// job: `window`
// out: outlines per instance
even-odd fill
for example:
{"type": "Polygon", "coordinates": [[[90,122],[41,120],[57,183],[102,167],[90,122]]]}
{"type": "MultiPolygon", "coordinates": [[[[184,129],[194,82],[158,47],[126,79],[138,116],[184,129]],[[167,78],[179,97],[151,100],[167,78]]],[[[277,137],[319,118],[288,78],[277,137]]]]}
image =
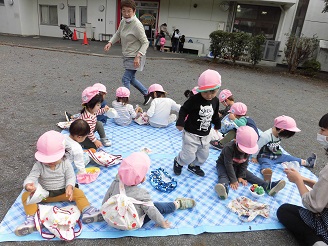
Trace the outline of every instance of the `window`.
{"type": "Polygon", "coordinates": [[[69,6],[68,9],[69,25],[71,26],[75,26],[76,24],[75,8],[75,6],[69,6]]]}
{"type": "Polygon", "coordinates": [[[0,0],[0,7],[1,5],[4,6],[4,0],[0,0]]]}
{"type": "Polygon", "coordinates": [[[40,17],[41,21],[40,21],[42,25],[58,25],[58,20],[57,5],[40,5],[40,17]]]}
{"type": "Polygon", "coordinates": [[[87,7],[85,6],[80,6],[80,14],[81,22],[81,26],[85,26],[85,24],[87,21],[87,7]]]}

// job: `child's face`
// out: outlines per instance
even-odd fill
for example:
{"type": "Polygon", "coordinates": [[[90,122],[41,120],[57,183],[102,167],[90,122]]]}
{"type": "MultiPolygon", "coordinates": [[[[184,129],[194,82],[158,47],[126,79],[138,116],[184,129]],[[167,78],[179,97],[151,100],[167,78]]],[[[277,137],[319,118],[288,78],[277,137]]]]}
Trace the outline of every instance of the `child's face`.
{"type": "Polygon", "coordinates": [[[319,134],[326,136],[326,140],[328,141],[328,128],[320,128],[319,130],[319,134]]]}
{"type": "Polygon", "coordinates": [[[201,96],[206,100],[211,101],[217,94],[219,89],[214,89],[216,90],[205,91],[207,92],[201,92],[201,96]]]}
{"type": "Polygon", "coordinates": [[[45,165],[50,167],[54,167],[62,162],[62,159],[59,160],[54,162],[48,163],[42,163],[45,165]]]}
{"type": "Polygon", "coordinates": [[[91,112],[89,113],[95,114],[101,107],[101,103],[100,102],[96,104],[94,108],[89,110],[91,112]]]}

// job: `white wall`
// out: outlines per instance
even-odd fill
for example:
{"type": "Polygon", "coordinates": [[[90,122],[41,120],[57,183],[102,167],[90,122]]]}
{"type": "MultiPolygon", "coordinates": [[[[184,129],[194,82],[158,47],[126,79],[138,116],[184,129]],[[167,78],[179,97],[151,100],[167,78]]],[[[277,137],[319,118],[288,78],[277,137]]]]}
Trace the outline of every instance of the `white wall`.
{"type": "MultiPolygon", "coordinates": [[[[33,0],[25,0],[23,1],[19,1],[20,22],[21,22],[21,34],[24,35],[39,35],[39,31],[38,24],[39,23],[38,19],[37,2],[33,0]]],[[[15,1],[15,3],[18,2],[18,1],[15,1]]]]}
{"type": "Polygon", "coordinates": [[[0,5],[0,32],[5,33],[17,34],[21,34],[21,28],[19,6],[19,1],[15,1],[13,5],[9,5],[9,2],[10,1],[6,0],[4,1],[5,5],[4,6],[0,5]]]}

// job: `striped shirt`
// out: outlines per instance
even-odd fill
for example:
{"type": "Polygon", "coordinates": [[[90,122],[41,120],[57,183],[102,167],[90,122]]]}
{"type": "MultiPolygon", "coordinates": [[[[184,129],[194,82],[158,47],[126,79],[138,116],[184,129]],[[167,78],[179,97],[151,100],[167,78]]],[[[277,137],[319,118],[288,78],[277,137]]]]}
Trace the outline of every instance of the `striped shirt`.
{"type": "Polygon", "coordinates": [[[84,120],[89,124],[90,128],[90,133],[88,134],[88,138],[93,142],[95,142],[97,139],[94,134],[95,129],[96,127],[97,119],[97,115],[100,115],[105,113],[106,112],[105,108],[101,108],[94,114],[92,114],[86,110],[80,115],[79,119],[83,119],[84,120]]]}
{"type": "Polygon", "coordinates": [[[124,105],[120,102],[117,102],[115,99],[112,103],[113,108],[117,111],[119,117],[118,118],[114,118],[115,123],[118,125],[124,126],[129,125],[136,116],[136,113],[131,104],[128,104],[124,105]]]}

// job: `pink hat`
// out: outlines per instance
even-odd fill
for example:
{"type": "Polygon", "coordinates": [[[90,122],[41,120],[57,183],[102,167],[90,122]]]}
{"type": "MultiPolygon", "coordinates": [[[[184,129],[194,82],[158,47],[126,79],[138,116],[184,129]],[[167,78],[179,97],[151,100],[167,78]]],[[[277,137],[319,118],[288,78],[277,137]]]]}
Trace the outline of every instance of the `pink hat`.
{"type": "Polygon", "coordinates": [[[199,92],[203,92],[211,90],[214,90],[220,87],[221,85],[221,76],[217,71],[208,69],[201,74],[198,80],[198,87],[196,90],[199,92]]]}
{"type": "Polygon", "coordinates": [[[82,93],[82,104],[88,103],[93,97],[99,94],[99,89],[98,89],[95,87],[87,87],[82,93]]]}
{"type": "Polygon", "coordinates": [[[257,152],[258,151],[258,147],[257,143],[258,139],[258,135],[257,134],[253,128],[249,126],[242,126],[238,128],[236,134],[236,144],[237,142],[239,148],[244,152],[248,154],[253,154],[257,152]]]}
{"type": "Polygon", "coordinates": [[[160,84],[153,84],[149,87],[148,92],[149,93],[157,91],[161,92],[165,92],[163,88],[160,84]]]}
{"type": "Polygon", "coordinates": [[[298,128],[294,119],[288,116],[283,115],[276,118],[275,118],[274,122],[274,126],[278,128],[287,130],[293,132],[298,132],[302,131],[298,128]]]}
{"type": "Polygon", "coordinates": [[[247,111],[247,107],[244,103],[238,102],[237,102],[233,104],[228,112],[230,112],[236,115],[237,115],[241,116],[246,115],[247,111]]]}
{"type": "Polygon", "coordinates": [[[124,87],[119,87],[116,91],[116,96],[119,97],[129,97],[130,95],[130,90],[128,88],[124,87]]]}
{"type": "Polygon", "coordinates": [[[194,96],[195,95],[198,93],[197,88],[198,90],[198,86],[196,86],[191,90],[194,96]]]}
{"type": "Polygon", "coordinates": [[[219,94],[219,101],[221,102],[225,101],[228,97],[232,96],[232,94],[230,90],[226,89],[222,90],[219,94]]]}
{"type": "Polygon", "coordinates": [[[48,163],[55,162],[59,160],[64,156],[65,152],[65,139],[64,135],[58,132],[51,130],[41,135],[37,142],[37,151],[35,154],[35,158],[39,161],[44,163],[48,163]]]}
{"type": "Polygon", "coordinates": [[[133,153],[129,156],[123,159],[119,168],[118,173],[120,179],[125,185],[130,186],[136,185],[140,184],[145,177],[150,167],[151,162],[149,156],[143,152],[137,152],[133,153]]]}
{"type": "Polygon", "coordinates": [[[100,93],[101,92],[107,93],[106,86],[100,83],[96,83],[92,86],[98,89],[100,93]]]}

